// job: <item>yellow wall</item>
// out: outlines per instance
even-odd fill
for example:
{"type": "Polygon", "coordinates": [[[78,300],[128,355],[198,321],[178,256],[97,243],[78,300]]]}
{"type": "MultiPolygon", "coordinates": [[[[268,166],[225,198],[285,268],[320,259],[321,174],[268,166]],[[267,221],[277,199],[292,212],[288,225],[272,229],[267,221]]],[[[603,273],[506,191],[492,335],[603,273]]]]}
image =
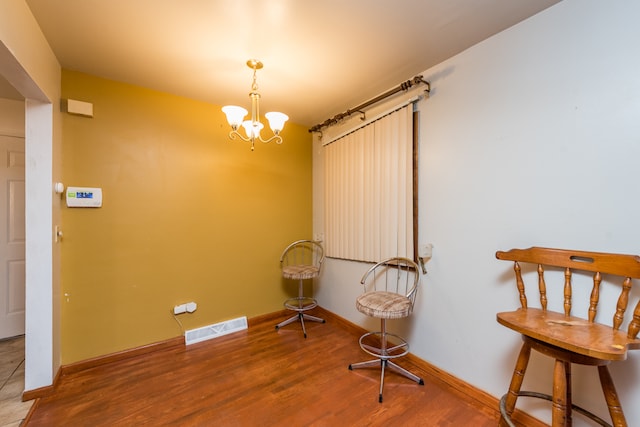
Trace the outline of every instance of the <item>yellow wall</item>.
{"type": "MultiPolygon", "coordinates": [[[[66,186],[102,187],[103,208],[63,208],[62,277],[62,357],[65,364],[155,342],[182,334],[170,311],[174,305],[195,300],[199,307],[195,313],[179,315],[186,330],[243,315],[250,317],[279,310],[285,297],[295,293],[295,285],[281,281],[278,260],[281,250],[292,240],[311,237],[311,137],[306,128],[288,122],[283,132],[283,145],[259,143],[253,153],[246,142],[228,140],[228,126],[218,106],[70,71],[62,71],[62,97],[93,103],[94,118],[63,114],[63,179],[66,186]]],[[[248,103],[243,94],[238,94],[238,103],[248,103]]]]}

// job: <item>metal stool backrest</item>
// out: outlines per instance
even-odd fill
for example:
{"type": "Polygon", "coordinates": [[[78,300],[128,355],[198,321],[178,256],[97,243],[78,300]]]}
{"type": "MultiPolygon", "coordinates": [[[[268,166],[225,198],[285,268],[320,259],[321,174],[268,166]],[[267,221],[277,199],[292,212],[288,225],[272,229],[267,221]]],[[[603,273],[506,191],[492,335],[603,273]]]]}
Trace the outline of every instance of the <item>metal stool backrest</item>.
{"type": "Polygon", "coordinates": [[[299,240],[292,243],[285,248],[280,259],[281,267],[306,265],[311,266],[315,266],[319,270],[324,260],[324,251],[322,246],[319,242],[311,240],[299,240]]]}
{"type": "Polygon", "coordinates": [[[380,262],[371,267],[363,276],[361,280],[365,292],[382,291],[396,293],[407,297],[411,302],[411,309],[412,311],[417,293],[420,276],[418,265],[413,261],[407,258],[399,257],[393,257],[380,262]]]}

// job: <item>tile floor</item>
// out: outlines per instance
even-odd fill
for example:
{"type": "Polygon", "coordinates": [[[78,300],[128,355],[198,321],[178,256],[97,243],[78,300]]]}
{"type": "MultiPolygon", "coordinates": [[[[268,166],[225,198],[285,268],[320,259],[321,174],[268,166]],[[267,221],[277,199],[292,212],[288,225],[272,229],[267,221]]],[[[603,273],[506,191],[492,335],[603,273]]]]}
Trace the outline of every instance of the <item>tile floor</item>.
{"type": "Polygon", "coordinates": [[[21,425],[34,401],[21,402],[21,396],[24,390],[24,336],[23,336],[2,340],[0,340],[0,427],[17,427],[21,425]]]}

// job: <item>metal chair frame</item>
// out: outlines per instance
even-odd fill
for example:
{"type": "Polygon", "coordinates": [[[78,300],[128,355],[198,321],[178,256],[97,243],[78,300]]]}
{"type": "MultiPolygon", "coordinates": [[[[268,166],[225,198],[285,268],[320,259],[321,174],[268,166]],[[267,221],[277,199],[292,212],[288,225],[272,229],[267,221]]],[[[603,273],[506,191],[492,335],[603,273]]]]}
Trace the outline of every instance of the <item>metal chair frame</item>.
{"type": "Polygon", "coordinates": [[[319,275],[324,258],[324,251],[322,246],[319,242],[311,240],[299,240],[292,243],[285,248],[280,258],[281,269],[285,278],[298,280],[298,296],[287,299],[284,304],[285,308],[296,312],[295,315],[281,322],[275,326],[276,331],[281,328],[296,321],[300,321],[303,332],[304,338],[308,338],[304,321],[306,320],[321,323],[325,323],[324,319],[305,313],[318,305],[316,299],[304,295],[303,280],[311,280],[319,275]],[[303,272],[296,270],[308,270],[303,272]]]}
{"type": "MultiPolygon", "coordinates": [[[[405,339],[395,334],[387,332],[386,318],[382,316],[380,331],[366,333],[360,337],[359,342],[361,349],[375,358],[375,359],[348,365],[350,370],[361,368],[381,366],[379,397],[378,401],[382,404],[385,372],[386,368],[416,382],[420,385],[424,385],[423,379],[396,364],[391,360],[409,354],[409,345],[405,339]],[[375,341],[370,344],[366,341],[375,341]]],[[[409,300],[410,305],[409,314],[412,312],[420,278],[420,274],[417,264],[408,258],[396,257],[378,263],[371,267],[362,277],[361,282],[366,292],[391,292],[403,295],[409,300]],[[413,280],[409,280],[412,272],[414,272],[413,280]]]]}

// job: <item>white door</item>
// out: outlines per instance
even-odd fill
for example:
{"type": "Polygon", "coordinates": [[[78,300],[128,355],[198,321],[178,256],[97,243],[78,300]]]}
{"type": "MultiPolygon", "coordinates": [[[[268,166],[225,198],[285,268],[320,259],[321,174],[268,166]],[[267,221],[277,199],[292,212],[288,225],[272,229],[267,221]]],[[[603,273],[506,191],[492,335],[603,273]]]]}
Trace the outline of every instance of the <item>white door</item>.
{"type": "Polygon", "coordinates": [[[25,334],[25,169],[24,138],[0,135],[0,339],[25,334]]]}

